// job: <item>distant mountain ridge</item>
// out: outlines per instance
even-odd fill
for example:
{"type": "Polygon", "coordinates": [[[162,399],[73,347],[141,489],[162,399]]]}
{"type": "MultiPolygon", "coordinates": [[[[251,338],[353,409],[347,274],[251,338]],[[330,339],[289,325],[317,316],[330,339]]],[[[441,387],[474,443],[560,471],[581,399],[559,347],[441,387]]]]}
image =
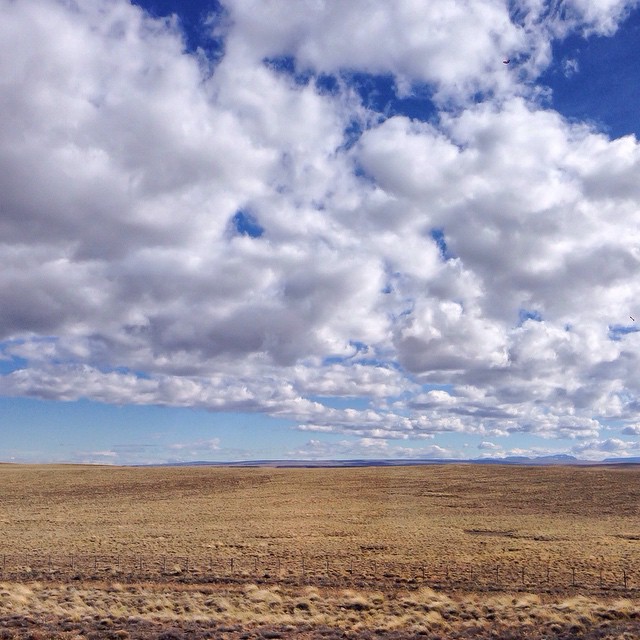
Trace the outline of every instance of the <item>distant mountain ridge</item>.
{"type": "Polygon", "coordinates": [[[447,459],[359,459],[337,460],[289,460],[285,459],[275,460],[251,460],[226,462],[222,461],[194,461],[167,463],[160,466],[221,466],[244,467],[312,468],[392,466],[409,466],[443,464],[477,464],[537,466],[554,465],[591,465],[614,464],[640,464],[640,457],[624,458],[610,458],[600,461],[582,460],[568,454],[555,454],[535,457],[519,456],[510,456],[503,458],[447,459]]]}

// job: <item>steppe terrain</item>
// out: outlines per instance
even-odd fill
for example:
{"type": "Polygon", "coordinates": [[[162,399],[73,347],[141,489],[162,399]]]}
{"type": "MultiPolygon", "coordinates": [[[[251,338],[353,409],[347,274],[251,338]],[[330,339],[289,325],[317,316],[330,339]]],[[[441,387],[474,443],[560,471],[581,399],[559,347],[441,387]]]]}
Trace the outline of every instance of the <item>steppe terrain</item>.
{"type": "Polygon", "coordinates": [[[304,469],[197,467],[119,468],[115,467],[0,465],[0,638],[181,638],[342,637],[365,638],[640,638],[640,466],[541,467],[478,465],[304,469]]]}

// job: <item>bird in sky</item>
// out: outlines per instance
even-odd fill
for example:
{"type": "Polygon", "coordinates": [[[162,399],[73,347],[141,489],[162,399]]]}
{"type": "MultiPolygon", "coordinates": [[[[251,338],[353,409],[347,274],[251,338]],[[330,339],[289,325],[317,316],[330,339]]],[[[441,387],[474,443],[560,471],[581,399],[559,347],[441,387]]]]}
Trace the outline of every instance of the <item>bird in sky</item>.
{"type": "Polygon", "coordinates": [[[632,321],[635,322],[635,319],[631,316],[629,316],[632,321]]]}
{"type": "Polygon", "coordinates": [[[506,58],[502,60],[503,64],[508,64],[510,63],[510,59],[508,58],[506,58]]]}

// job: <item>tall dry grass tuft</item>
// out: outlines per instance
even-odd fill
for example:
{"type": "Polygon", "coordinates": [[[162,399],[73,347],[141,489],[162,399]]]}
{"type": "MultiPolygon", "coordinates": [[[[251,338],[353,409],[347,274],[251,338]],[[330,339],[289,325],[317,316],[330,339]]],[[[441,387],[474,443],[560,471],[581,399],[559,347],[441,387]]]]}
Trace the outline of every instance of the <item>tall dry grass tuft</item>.
{"type": "Polygon", "coordinates": [[[444,594],[427,588],[402,592],[382,592],[378,590],[283,586],[265,588],[257,584],[216,586],[144,584],[119,585],[109,584],[24,584],[4,582],[0,586],[0,619],[56,620],[108,628],[137,623],[165,626],[206,625],[235,626],[241,629],[265,626],[271,629],[328,628],[348,634],[386,633],[425,634],[429,637],[487,637],[491,630],[500,629],[500,633],[520,633],[521,639],[537,638],[536,633],[546,633],[545,639],[564,634],[584,634],[594,629],[604,632],[610,628],[640,631],[640,601],[632,599],[602,599],[582,597],[555,598],[523,593],[513,595],[464,593],[444,594]]]}

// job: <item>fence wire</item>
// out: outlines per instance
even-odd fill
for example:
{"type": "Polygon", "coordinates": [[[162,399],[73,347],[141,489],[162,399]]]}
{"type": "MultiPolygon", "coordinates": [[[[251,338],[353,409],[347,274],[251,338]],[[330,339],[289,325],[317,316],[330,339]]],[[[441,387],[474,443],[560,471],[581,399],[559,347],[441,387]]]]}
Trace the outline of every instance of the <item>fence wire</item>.
{"type": "Polygon", "coordinates": [[[373,559],[369,557],[325,555],[308,556],[244,555],[146,555],[138,554],[106,555],[87,553],[64,555],[36,551],[22,554],[0,554],[0,580],[102,580],[138,581],[227,582],[297,583],[324,585],[409,586],[427,586],[437,589],[462,589],[478,591],[504,590],[525,590],[531,592],[548,592],[571,589],[583,592],[618,591],[640,593],[640,577],[623,566],[585,566],[584,560],[546,566],[539,562],[465,563],[446,558],[438,563],[403,560],[373,559]]]}

